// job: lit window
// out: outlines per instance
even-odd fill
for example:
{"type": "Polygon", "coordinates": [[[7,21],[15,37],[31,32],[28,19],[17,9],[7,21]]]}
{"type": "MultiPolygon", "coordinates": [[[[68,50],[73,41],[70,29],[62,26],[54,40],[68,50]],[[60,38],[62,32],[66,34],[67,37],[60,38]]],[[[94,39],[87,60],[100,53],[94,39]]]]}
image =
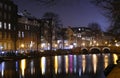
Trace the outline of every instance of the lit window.
{"type": "Polygon", "coordinates": [[[8,27],[9,31],[11,28],[11,24],[9,22],[8,27]]]}
{"type": "Polygon", "coordinates": [[[7,29],[7,26],[5,22],[4,25],[4,29],[7,29]]]}
{"type": "Polygon", "coordinates": [[[0,30],[2,27],[2,22],[0,22],[0,30]]]}
{"type": "Polygon", "coordinates": [[[24,37],[24,32],[22,32],[22,37],[24,37]]]}

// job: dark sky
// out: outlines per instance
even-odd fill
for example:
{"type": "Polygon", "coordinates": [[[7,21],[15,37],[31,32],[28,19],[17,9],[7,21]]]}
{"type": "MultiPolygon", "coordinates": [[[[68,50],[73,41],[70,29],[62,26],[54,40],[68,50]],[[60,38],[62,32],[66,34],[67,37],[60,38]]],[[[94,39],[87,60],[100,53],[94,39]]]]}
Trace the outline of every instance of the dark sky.
{"type": "Polygon", "coordinates": [[[89,23],[96,22],[102,26],[100,27],[104,30],[106,30],[108,28],[109,24],[108,19],[107,21],[107,17],[106,19],[102,14],[103,11],[89,2],[91,0],[55,0],[57,1],[56,4],[56,5],[49,6],[48,4],[48,6],[44,6],[40,3],[35,1],[36,0],[11,0],[15,2],[14,3],[18,5],[18,8],[19,12],[23,12],[23,10],[26,10],[34,16],[38,18],[41,18],[45,12],[53,12],[59,15],[60,19],[61,19],[64,26],[72,26],[76,27],[81,26],[87,26],[88,24],[89,23]]]}

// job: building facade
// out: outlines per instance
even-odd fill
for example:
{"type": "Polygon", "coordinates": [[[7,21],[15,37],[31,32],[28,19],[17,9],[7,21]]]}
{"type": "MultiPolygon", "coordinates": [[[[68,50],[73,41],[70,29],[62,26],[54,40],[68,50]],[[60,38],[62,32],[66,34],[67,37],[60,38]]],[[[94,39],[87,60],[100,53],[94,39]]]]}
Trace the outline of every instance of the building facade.
{"type": "Polygon", "coordinates": [[[91,46],[91,43],[93,38],[91,29],[86,27],[68,27],[67,33],[68,35],[68,43],[69,45],[73,45],[73,47],[77,47],[86,46],[91,46]]]}
{"type": "Polygon", "coordinates": [[[33,17],[29,16],[27,16],[23,14],[24,15],[18,15],[18,25],[16,29],[17,31],[17,43],[16,44],[17,50],[22,50],[20,51],[24,50],[22,51],[35,50],[33,51],[38,50],[39,47],[40,49],[39,41],[40,43],[40,24],[39,20],[33,17]]]}
{"type": "Polygon", "coordinates": [[[8,0],[0,0],[0,50],[15,50],[16,48],[16,42],[15,44],[16,40],[16,36],[15,33],[16,35],[15,31],[16,33],[17,19],[17,7],[12,1],[8,0]]]}

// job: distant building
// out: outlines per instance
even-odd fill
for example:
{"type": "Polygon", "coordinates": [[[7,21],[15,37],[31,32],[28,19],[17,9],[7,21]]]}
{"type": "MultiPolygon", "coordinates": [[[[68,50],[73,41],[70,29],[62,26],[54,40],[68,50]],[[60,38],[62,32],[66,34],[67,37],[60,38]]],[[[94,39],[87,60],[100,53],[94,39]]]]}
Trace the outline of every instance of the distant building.
{"type": "Polygon", "coordinates": [[[40,28],[40,24],[39,19],[33,18],[35,17],[27,16],[23,14],[24,15],[18,15],[18,25],[16,29],[17,31],[17,45],[16,46],[18,50],[36,50],[39,49],[37,48],[41,46],[39,46],[40,38],[40,30],[41,32],[40,28]]]}
{"type": "Polygon", "coordinates": [[[75,47],[88,46],[92,45],[91,44],[92,38],[92,32],[90,28],[84,27],[69,27],[67,31],[68,35],[68,39],[69,45],[73,45],[75,47]]]}
{"type": "Polygon", "coordinates": [[[16,48],[16,34],[17,20],[17,7],[12,1],[8,0],[0,0],[0,49],[5,50],[15,50],[16,48]]]}
{"type": "Polygon", "coordinates": [[[102,41],[104,46],[110,46],[114,45],[117,41],[116,41],[114,36],[110,33],[106,32],[103,32],[102,41]]]}

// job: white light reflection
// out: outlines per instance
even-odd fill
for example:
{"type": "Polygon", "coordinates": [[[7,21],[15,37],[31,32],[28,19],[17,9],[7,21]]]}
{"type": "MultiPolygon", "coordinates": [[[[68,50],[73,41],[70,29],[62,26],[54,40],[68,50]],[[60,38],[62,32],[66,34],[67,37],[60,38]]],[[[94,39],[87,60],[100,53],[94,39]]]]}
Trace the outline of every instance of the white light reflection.
{"type": "Polygon", "coordinates": [[[41,65],[40,63],[41,67],[42,75],[46,74],[45,73],[46,67],[46,57],[41,57],[41,65]]]}
{"type": "Polygon", "coordinates": [[[62,59],[61,61],[61,56],[58,56],[58,73],[61,73],[61,67],[62,61],[61,63],[62,59]]]}
{"type": "Polygon", "coordinates": [[[79,76],[81,76],[81,69],[79,69],[79,76]]]}
{"type": "Polygon", "coordinates": [[[108,57],[108,55],[105,55],[104,58],[104,67],[105,69],[108,65],[108,60],[109,62],[108,57]]]}
{"type": "Polygon", "coordinates": [[[87,71],[90,73],[92,70],[92,59],[90,54],[88,55],[87,56],[87,71]]]}
{"type": "Polygon", "coordinates": [[[74,56],[74,73],[76,73],[77,65],[77,59],[75,54],[74,56]]]}
{"type": "Polygon", "coordinates": [[[55,68],[55,74],[57,74],[58,70],[58,58],[59,57],[55,56],[54,64],[55,68]]]}
{"type": "Polygon", "coordinates": [[[82,56],[80,54],[78,57],[79,61],[78,59],[78,68],[79,76],[83,75],[82,74],[82,56]]]}
{"type": "Polygon", "coordinates": [[[26,59],[24,59],[20,61],[20,66],[22,73],[23,78],[25,73],[24,74],[26,66],[26,59]]]}
{"type": "Polygon", "coordinates": [[[83,73],[85,73],[86,65],[86,56],[84,55],[82,55],[82,69],[83,73]]]}
{"type": "Polygon", "coordinates": [[[97,55],[95,54],[92,55],[93,67],[94,73],[96,73],[97,67],[97,61],[98,63],[97,55]]]}
{"type": "Polygon", "coordinates": [[[71,74],[73,71],[73,55],[70,55],[69,58],[69,68],[71,74]]]}
{"type": "Polygon", "coordinates": [[[16,71],[18,71],[19,67],[18,68],[19,65],[17,60],[16,63],[16,71]]]}
{"type": "Polygon", "coordinates": [[[0,71],[1,69],[1,76],[4,77],[4,73],[5,67],[5,62],[2,62],[0,68],[1,66],[0,71]]]}
{"type": "Polygon", "coordinates": [[[31,70],[31,74],[35,73],[34,65],[34,61],[32,60],[30,63],[31,68],[30,66],[31,70]]]}
{"type": "Polygon", "coordinates": [[[68,55],[66,55],[65,58],[65,64],[66,74],[68,74],[68,69],[69,65],[68,64],[69,60],[68,59],[68,55]]]}
{"type": "Polygon", "coordinates": [[[118,58],[117,54],[113,54],[113,58],[114,64],[118,64],[117,63],[116,61],[118,60],[118,58]]]}

